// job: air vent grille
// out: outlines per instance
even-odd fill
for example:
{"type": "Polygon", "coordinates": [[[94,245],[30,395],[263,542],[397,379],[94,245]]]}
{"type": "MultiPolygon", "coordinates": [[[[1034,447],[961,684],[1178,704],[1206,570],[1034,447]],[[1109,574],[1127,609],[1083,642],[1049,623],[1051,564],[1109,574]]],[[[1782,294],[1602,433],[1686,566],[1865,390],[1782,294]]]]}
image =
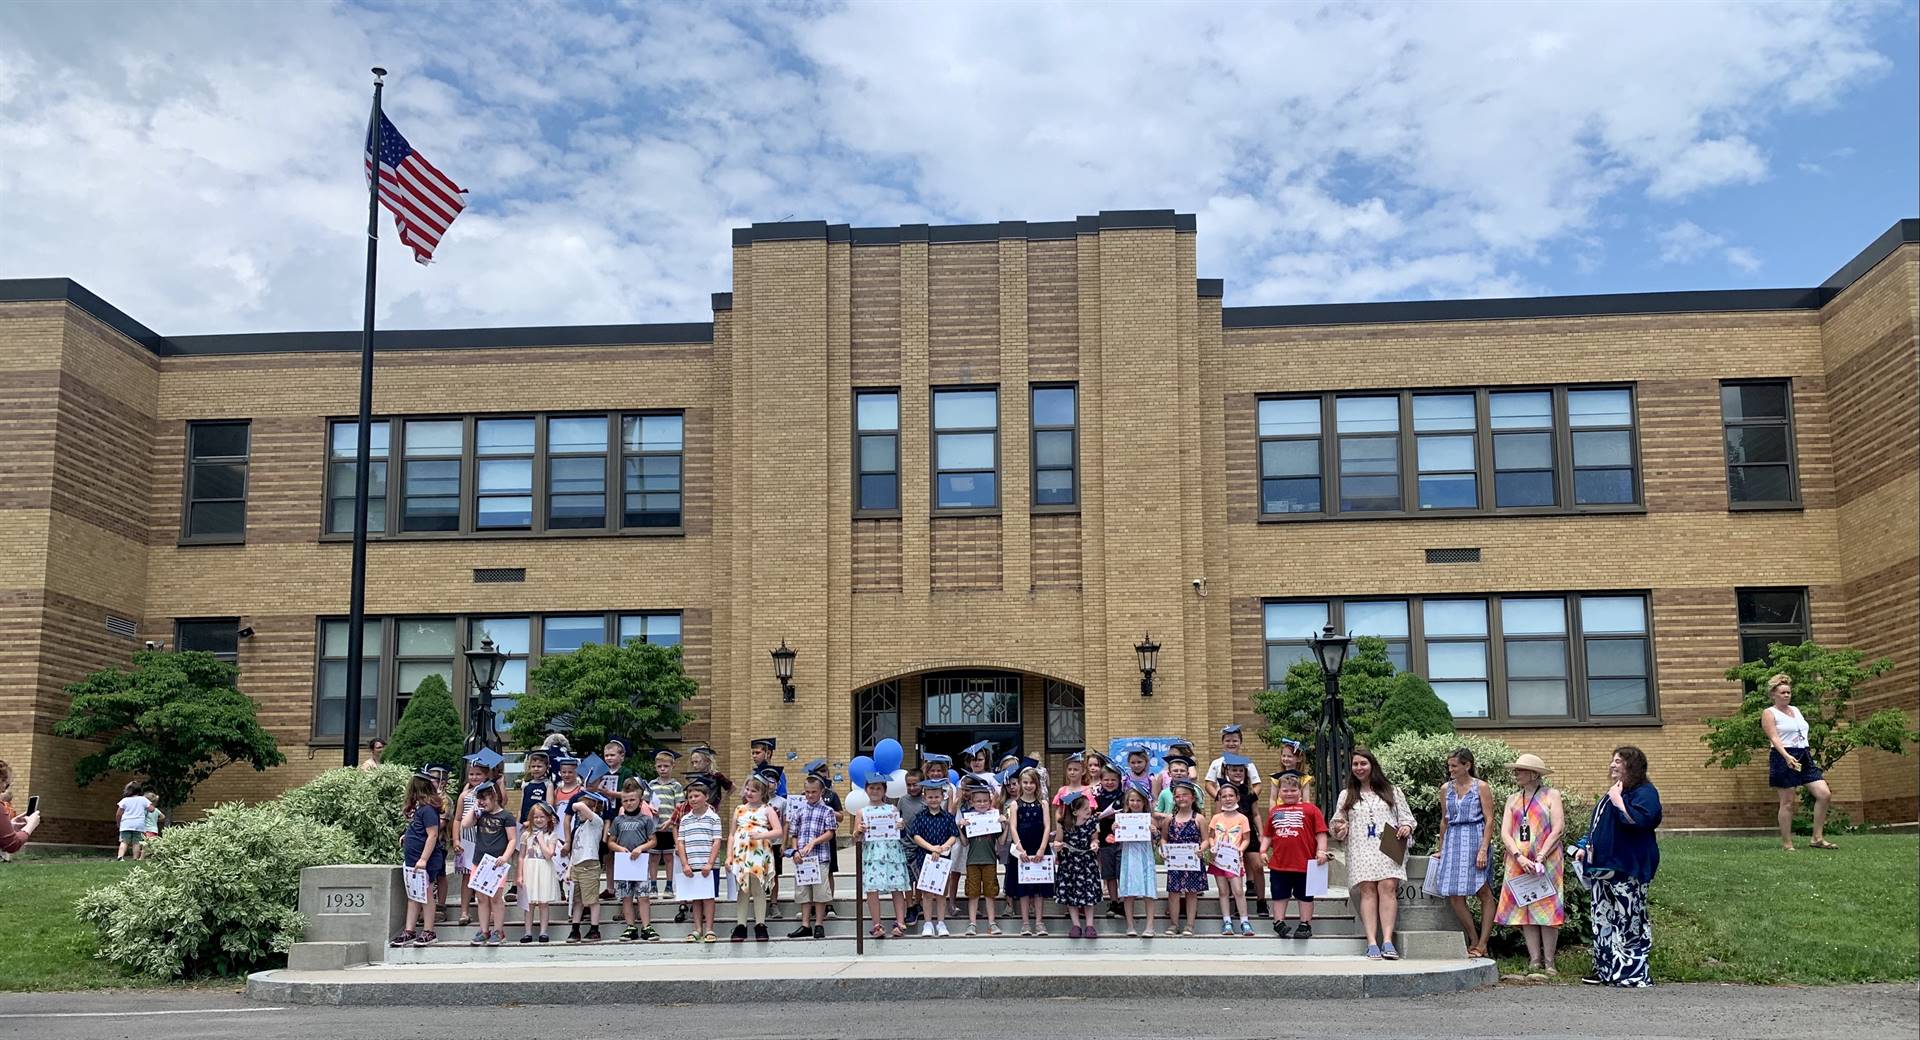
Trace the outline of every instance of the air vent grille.
{"type": "Polygon", "coordinates": [[[1470,548],[1430,548],[1425,550],[1425,559],[1428,564],[1460,564],[1481,562],[1481,549],[1476,547],[1470,548]]]}
{"type": "Polygon", "coordinates": [[[525,568],[517,567],[495,567],[491,568],[474,568],[473,573],[473,582],[482,584],[499,583],[524,583],[526,575],[525,568]]]}
{"type": "Polygon", "coordinates": [[[122,638],[131,639],[137,637],[137,623],[129,619],[113,615],[108,615],[105,620],[105,628],[111,634],[122,638]]]}

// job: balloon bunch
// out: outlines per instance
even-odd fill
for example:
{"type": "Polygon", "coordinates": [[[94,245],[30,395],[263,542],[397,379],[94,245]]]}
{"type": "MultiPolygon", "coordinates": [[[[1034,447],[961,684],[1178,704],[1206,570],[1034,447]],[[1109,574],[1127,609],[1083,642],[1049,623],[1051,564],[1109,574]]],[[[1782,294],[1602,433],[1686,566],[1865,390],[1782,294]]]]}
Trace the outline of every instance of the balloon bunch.
{"type": "Polygon", "coordinates": [[[867,784],[877,778],[887,783],[887,798],[905,797],[906,791],[906,772],[903,767],[904,749],[897,740],[889,738],[877,742],[872,756],[857,756],[848,763],[847,772],[853,788],[843,800],[845,811],[857,813],[870,805],[871,801],[865,790],[867,784]]]}

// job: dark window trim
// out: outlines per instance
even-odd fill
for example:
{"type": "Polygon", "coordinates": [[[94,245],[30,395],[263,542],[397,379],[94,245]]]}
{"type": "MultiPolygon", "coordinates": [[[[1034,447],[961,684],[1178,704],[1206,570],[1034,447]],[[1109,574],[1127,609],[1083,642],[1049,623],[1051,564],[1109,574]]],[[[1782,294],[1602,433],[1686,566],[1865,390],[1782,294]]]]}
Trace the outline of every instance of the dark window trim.
{"type": "MultiPolygon", "coordinates": [[[[565,410],[460,414],[375,415],[371,421],[389,423],[387,516],[385,531],[368,531],[368,541],[468,541],[621,537],[682,537],[686,536],[686,410],[681,408],[620,410],[565,410]],[[608,419],[606,510],[603,526],[592,528],[552,528],[547,524],[550,499],[547,486],[550,464],[547,448],[548,420],[602,416],[608,419]],[[455,421],[463,422],[459,527],[452,531],[402,531],[405,502],[405,427],[408,422],[455,421]],[[531,526],[524,528],[477,528],[477,464],[476,422],[492,419],[531,419],[535,425],[531,526]],[[677,453],[625,451],[622,424],[627,417],[674,415],[682,419],[680,496],[681,524],[669,527],[624,527],[624,459],[677,453]]],[[[357,423],[357,416],[329,417],[322,447],[323,479],[319,543],[351,543],[352,531],[329,531],[332,426],[357,423]]],[[[568,453],[560,457],[589,457],[594,453],[568,453]]]]}
{"type": "MultiPolygon", "coordinates": [[[[183,479],[180,500],[181,506],[178,546],[244,545],[247,519],[247,501],[251,486],[251,418],[246,418],[188,420],[185,427],[183,479]],[[191,535],[192,510],[196,501],[193,496],[194,471],[196,464],[202,461],[230,466],[235,458],[243,469],[243,487],[239,500],[242,517],[241,530],[238,534],[191,535]],[[205,460],[196,459],[194,452],[194,432],[198,427],[239,424],[247,429],[247,453],[243,456],[210,456],[205,460]]],[[[206,499],[205,502],[230,502],[236,499],[206,499]]]]}
{"type": "Polygon", "coordinates": [[[1783,425],[1786,433],[1786,461],[1790,494],[1787,499],[1737,502],[1733,498],[1732,472],[1735,465],[1729,458],[1726,462],[1729,512],[1795,511],[1804,509],[1798,460],[1797,423],[1793,381],[1790,377],[1724,379],[1720,381],[1722,422],[1722,448],[1726,450],[1726,431],[1735,427],[1783,425]],[[1777,385],[1783,389],[1786,407],[1784,420],[1776,424],[1772,421],[1758,422],[1730,419],[1725,412],[1724,390],[1730,386],[1777,385]]]}
{"type": "Polygon", "coordinates": [[[903,515],[899,504],[892,508],[865,508],[862,503],[861,479],[865,474],[862,468],[861,441],[863,435],[888,435],[886,430],[866,430],[861,427],[859,417],[859,401],[862,396],[891,394],[894,398],[895,421],[890,433],[895,438],[894,453],[895,503],[901,503],[904,484],[901,468],[902,429],[901,388],[897,386],[859,386],[852,389],[850,424],[851,428],[852,514],[854,519],[898,518],[903,515]]]}
{"type": "Polygon", "coordinates": [[[1768,638],[1769,643],[1785,643],[1790,641],[1794,646],[1812,639],[1811,597],[1806,586],[1743,586],[1735,588],[1736,648],[1736,663],[1745,664],[1744,642],[1750,637],[1768,638]],[[1799,613],[1801,620],[1798,625],[1771,623],[1746,623],[1739,620],[1740,601],[1746,594],[1793,594],[1798,596],[1800,604],[1799,613]]]}
{"type": "Polygon", "coordinates": [[[189,624],[212,625],[225,625],[233,628],[236,649],[232,652],[209,651],[219,659],[238,666],[239,617],[181,617],[174,619],[173,641],[172,645],[175,650],[190,649],[182,646],[182,628],[189,624]]]}
{"type": "MultiPolygon", "coordinates": [[[[354,456],[346,459],[336,459],[331,445],[335,426],[357,429],[358,417],[327,418],[322,455],[323,488],[320,525],[320,540],[351,539],[353,530],[332,531],[332,504],[336,499],[332,478],[333,465],[357,466],[357,441],[354,456]]],[[[381,500],[386,508],[382,530],[376,531],[369,527],[368,540],[385,536],[394,521],[392,511],[394,462],[393,453],[395,421],[387,417],[374,416],[369,419],[370,428],[385,424],[388,428],[388,447],[384,455],[372,455],[370,442],[369,465],[384,464],[387,468],[387,494],[376,496],[369,491],[369,508],[370,522],[373,501],[381,500]]],[[[353,502],[353,488],[348,488],[343,500],[353,502]]]]}
{"type": "MultiPolygon", "coordinates": [[[[1664,724],[1660,714],[1657,641],[1652,592],[1647,589],[1587,589],[1574,591],[1530,590],[1391,595],[1313,596],[1265,597],[1258,601],[1263,681],[1268,687],[1285,679],[1269,674],[1270,646],[1297,642],[1293,640],[1268,640],[1265,635],[1265,609],[1268,604],[1297,603],[1325,603],[1329,622],[1342,631],[1343,611],[1347,603],[1392,601],[1408,604],[1408,669],[1425,677],[1428,663],[1422,604],[1427,601],[1476,600],[1486,603],[1488,621],[1487,644],[1488,718],[1456,717],[1454,722],[1461,729],[1543,728],[1589,728],[1664,724]],[[1644,604],[1646,624],[1648,711],[1645,715],[1598,716],[1589,712],[1584,632],[1579,614],[1581,598],[1638,597],[1644,604]],[[1504,599],[1560,598],[1564,605],[1566,628],[1569,716],[1510,716],[1507,711],[1507,681],[1503,604],[1504,599]]],[[[1517,636],[1515,641],[1552,637],[1517,636]]],[[[1475,641],[1462,636],[1446,641],[1475,641]]]]}
{"type": "MultiPolygon", "coordinates": [[[[616,479],[623,481],[623,475],[615,461],[622,447],[621,413],[587,411],[583,412],[552,412],[543,414],[536,429],[535,521],[543,531],[583,530],[592,533],[604,531],[609,525],[616,497],[614,489],[616,479]],[[600,527],[554,527],[552,473],[554,460],[582,460],[595,458],[600,460],[602,512],[600,527]],[[551,426],[556,420],[595,419],[603,420],[603,447],[598,451],[553,451],[551,443],[551,426]]],[[[685,426],[682,420],[682,511],[684,516],[684,464],[685,426]]],[[[620,504],[624,507],[623,482],[619,494],[620,504]]]]}
{"type": "MultiPolygon", "coordinates": [[[[928,395],[929,507],[932,515],[941,517],[964,516],[1001,516],[1004,501],[1002,444],[1003,404],[1000,396],[1001,386],[997,384],[934,385],[929,387],[928,395]],[[977,434],[982,432],[991,433],[993,437],[994,456],[992,472],[995,485],[995,500],[992,506],[941,507],[939,503],[939,482],[942,471],[938,465],[939,438],[942,433],[959,434],[977,434]],[[937,398],[941,393],[990,391],[994,394],[995,424],[991,427],[958,427],[944,430],[937,425],[937,398]]],[[[977,473],[981,470],[954,470],[955,473],[977,473]]]]}
{"type": "Polygon", "coordinates": [[[528,531],[541,529],[545,503],[544,484],[547,415],[507,414],[472,417],[467,424],[469,450],[463,445],[462,471],[464,485],[461,506],[462,531],[468,529],[469,511],[472,531],[528,531]],[[483,462],[519,462],[527,462],[528,480],[525,495],[529,500],[527,524],[481,527],[481,503],[485,499],[522,497],[516,492],[483,492],[479,486],[478,474],[483,462]],[[482,455],[478,443],[479,426],[484,423],[525,422],[530,428],[532,443],[526,451],[505,451],[495,454],[482,455]],[[466,479],[469,463],[471,467],[471,480],[466,479]]]}
{"type": "MultiPolygon", "coordinates": [[[[1312,522],[1587,515],[1633,515],[1646,513],[1638,388],[1634,382],[1609,381],[1593,383],[1380,389],[1347,389],[1314,393],[1279,392],[1256,395],[1253,428],[1256,447],[1254,477],[1258,524],[1278,524],[1312,522]],[[1394,396],[1399,397],[1399,477],[1402,509],[1395,511],[1338,512],[1339,466],[1336,402],[1339,398],[1394,396]],[[1554,481],[1558,506],[1495,507],[1493,440],[1489,398],[1492,393],[1542,391],[1553,394],[1553,427],[1550,434],[1555,463],[1554,481]],[[1478,507],[1470,509],[1418,509],[1417,436],[1412,429],[1412,397],[1470,393],[1475,396],[1475,472],[1478,507]],[[1629,395],[1633,499],[1631,503],[1574,505],[1572,432],[1566,401],[1568,391],[1627,390],[1629,395]],[[1317,512],[1265,513],[1263,458],[1259,446],[1267,440],[1310,439],[1259,435],[1258,403],[1269,400],[1314,400],[1321,400],[1321,510],[1317,512]]],[[[1349,434],[1353,437],[1382,437],[1386,434],[1349,434]]]]}
{"type": "MultiPolygon", "coordinates": [[[[1080,454],[1081,439],[1079,430],[1080,402],[1077,383],[1070,381],[1029,383],[1028,407],[1029,427],[1029,507],[1032,514],[1072,514],[1080,512],[1082,506],[1080,454]],[[1072,501],[1068,503],[1040,504],[1038,500],[1040,467],[1038,463],[1039,434],[1043,432],[1068,432],[1072,440],[1072,457],[1070,465],[1072,501]],[[1033,401],[1038,390],[1072,390],[1074,402],[1074,422],[1070,425],[1042,425],[1034,418],[1033,401]]],[[[1045,467],[1055,471],[1061,467],[1045,467]]]]}
{"type": "Polygon", "coordinates": [[[885,715],[886,711],[870,710],[865,706],[870,695],[876,696],[888,687],[892,687],[894,726],[892,737],[897,741],[900,735],[904,704],[901,679],[895,678],[866,685],[853,691],[852,700],[852,732],[851,741],[855,754],[871,754],[876,741],[864,742],[862,730],[865,717],[885,715]]]}

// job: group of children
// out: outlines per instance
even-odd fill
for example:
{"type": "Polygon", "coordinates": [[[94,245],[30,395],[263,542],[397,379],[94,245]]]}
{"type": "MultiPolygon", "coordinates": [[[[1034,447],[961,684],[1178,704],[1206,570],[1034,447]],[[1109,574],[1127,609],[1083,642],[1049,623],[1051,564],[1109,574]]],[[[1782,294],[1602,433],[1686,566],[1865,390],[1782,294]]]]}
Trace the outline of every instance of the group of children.
{"type": "Polygon", "coordinates": [[[127,782],[116,806],[118,829],[117,861],[131,858],[136,860],[145,859],[147,842],[158,837],[165,814],[159,807],[155,789],[136,780],[127,782]]]}
{"type": "Polygon", "coordinates": [[[448,878],[459,886],[460,925],[477,923],[473,946],[504,943],[506,903],[515,899],[524,911],[522,943],[548,943],[554,905],[564,906],[569,943],[599,942],[602,900],[618,902],[623,942],[661,940],[651,921],[655,894],[677,903],[675,922],[692,924],[686,942],[716,943],[715,904],[730,884],[738,907],[730,941],[768,941],[768,919],[780,917],[780,880],[790,859],[801,920],[788,938],[824,938],[839,857],[835,836],[847,822],[858,845],[872,937],[947,936],[965,898],[968,935],[1001,935],[1000,899],[1024,936],[1047,935],[1045,901],[1067,908],[1070,938],[1094,938],[1096,908],[1125,919],[1128,936],[1156,935],[1157,863],[1167,864],[1168,935],[1194,935],[1199,901],[1213,877],[1222,903],[1221,935],[1253,936],[1248,907],[1265,902],[1259,875],[1267,872],[1276,935],[1311,936],[1310,863],[1327,863],[1328,824],[1312,803],[1297,744],[1283,748],[1269,803],[1261,805],[1262,781],[1240,749],[1239,726],[1222,732],[1222,753],[1200,779],[1190,743],[1175,742],[1154,774],[1148,747],[1133,747],[1119,764],[1094,751],[1068,757],[1066,782],[1055,789],[1039,762],[1008,755],[992,768],[986,741],[966,749],[960,771],[948,755],[930,754],[906,777],[905,795],[891,798],[889,777],[873,776],[856,811],[844,811],[824,758],[807,763],[798,795],[789,797],[784,770],[772,765],[773,737],[752,741],[753,771],[738,787],[739,804],[727,815],[722,806],[736,785],[716,768],[713,748],[692,748],[685,780],[675,778],[680,753],[658,749],[651,779],[632,774],[628,743],[616,737],[585,764],[560,743],[529,753],[519,816],[507,811],[501,756],[486,750],[470,757],[457,805],[448,805],[446,769],[424,768],[409,781],[403,849],[406,867],[415,872],[405,925],[393,946],[432,944],[448,878]],[[509,864],[497,887],[477,888],[489,864],[509,864]],[[1298,932],[1285,922],[1290,901],[1300,904],[1298,932]],[[892,898],[891,927],[881,912],[881,898],[892,898]]]}

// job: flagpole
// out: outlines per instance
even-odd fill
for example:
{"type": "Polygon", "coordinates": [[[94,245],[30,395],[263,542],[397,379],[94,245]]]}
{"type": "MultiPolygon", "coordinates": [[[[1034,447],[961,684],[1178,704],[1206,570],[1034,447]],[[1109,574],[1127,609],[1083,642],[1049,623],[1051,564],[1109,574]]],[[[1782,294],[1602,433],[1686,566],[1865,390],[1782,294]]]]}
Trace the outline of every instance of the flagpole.
{"type": "Polygon", "coordinates": [[[349,768],[358,765],[363,687],[364,619],[371,440],[371,419],[378,232],[379,136],[381,121],[381,95],[386,69],[373,66],[374,88],[368,135],[369,192],[364,299],[363,335],[361,348],[353,531],[347,659],[346,694],[343,724],[343,764],[349,768]]]}

